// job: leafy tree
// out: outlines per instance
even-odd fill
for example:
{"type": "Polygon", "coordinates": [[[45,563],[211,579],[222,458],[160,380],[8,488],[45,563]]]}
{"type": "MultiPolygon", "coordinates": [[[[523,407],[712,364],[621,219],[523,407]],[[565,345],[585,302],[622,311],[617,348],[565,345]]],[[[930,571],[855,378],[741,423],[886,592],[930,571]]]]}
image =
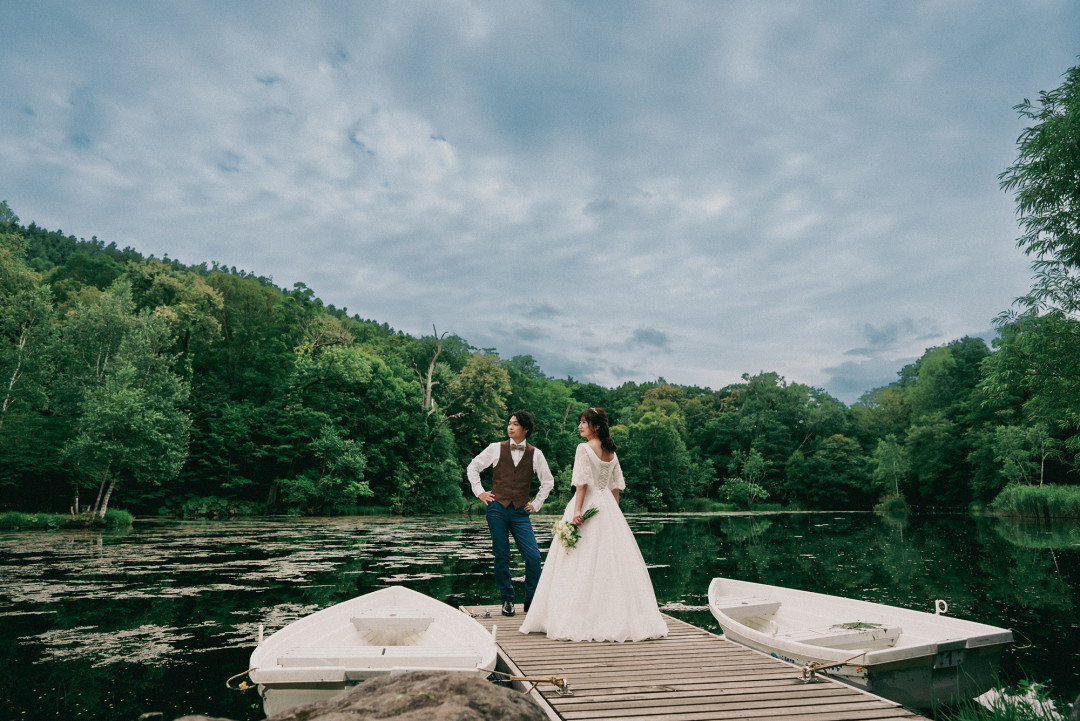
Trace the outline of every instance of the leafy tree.
{"type": "Polygon", "coordinates": [[[909,428],[905,443],[905,450],[910,464],[912,501],[923,505],[965,505],[970,499],[971,490],[967,481],[966,452],[963,436],[963,428],[947,418],[942,411],[924,416],[909,428]]]}
{"type": "MultiPolygon", "coordinates": [[[[88,288],[104,292],[123,274],[124,268],[123,264],[109,255],[81,248],[68,257],[63,265],[54,269],[49,276],[49,282],[57,301],[65,310],[86,293],[83,291],[88,288]]],[[[99,294],[92,292],[91,298],[99,294]]]]}
{"type": "Polygon", "coordinates": [[[1031,421],[1044,424],[1052,433],[1062,428],[1071,430],[1065,444],[1075,453],[1080,453],[1080,442],[1074,434],[1080,425],[1080,329],[1080,201],[1080,88],[1080,65],[1066,70],[1062,84],[1053,90],[1040,92],[1035,103],[1027,99],[1015,107],[1021,117],[1032,122],[1018,136],[1018,157],[999,177],[1003,190],[1014,191],[1021,232],[1016,244],[1033,257],[1035,276],[1030,292],[1017,300],[1015,309],[1002,313],[997,319],[1001,335],[997,354],[987,365],[985,386],[998,398],[1018,388],[1025,399],[1025,413],[1031,421]]]}
{"type": "MultiPolygon", "coordinates": [[[[9,297],[17,292],[27,290],[35,286],[39,281],[39,276],[31,271],[26,265],[25,258],[27,244],[22,234],[14,230],[3,229],[6,224],[0,220],[0,297],[9,297]]],[[[10,212],[5,203],[0,206],[0,219],[10,212]]]]}
{"type": "Polygon", "coordinates": [[[710,420],[702,427],[696,428],[691,434],[692,443],[700,452],[705,460],[709,460],[714,468],[728,468],[734,459],[734,454],[741,451],[739,424],[737,413],[731,411],[722,413],[710,420]]]}
{"type": "Polygon", "coordinates": [[[769,492],[762,487],[761,482],[764,478],[768,463],[756,449],[751,449],[748,454],[736,449],[729,467],[729,471],[732,475],[724,479],[720,489],[720,494],[729,502],[749,508],[757,501],[763,501],[769,499],[769,492]]]}
{"type": "MultiPolygon", "coordinates": [[[[40,284],[40,276],[28,268],[22,259],[27,245],[19,233],[0,232],[0,429],[10,411],[20,406],[26,410],[45,406],[51,373],[50,350],[54,328],[54,311],[49,289],[40,284]]],[[[0,208],[0,217],[14,217],[4,203],[0,208]]]]}
{"type": "Polygon", "coordinates": [[[411,420],[410,409],[420,410],[412,400],[414,385],[395,376],[387,364],[369,350],[359,347],[332,346],[316,349],[308,343],[296,349],[292,375],[284,402],[284,412],[277,414],[273,425],[267,428],[276,452],[272,458],[277,478],[289,479],[303,473],[318,462],[310,447],[310,439],[318,437],[323,427],[329,425],[339,428],[350,438],[364,445],[369,476],[386,485],[379,490],[389,492],[389,479],[407,442],[403,427],[411,420]]]}
{"type": "Polygon", "coordinates": [[[984,362],[984,379],[979,386],[985,397],[984,403],[995,403],[1006,408],[1020,403],[1024,420],[1033,424],[1043,424],[1053,435],[1062,434],[1066,447],[1075,454],[1080,453],[1080,438],[1075,434],[1080,427],[1080,322],[1055,311],[1041,315],[1030,309],[999,328],[1001,336],[994,342],[998,350],[984,362]]]}
{"type": "Polygon", "coordinates": [[[203,394],[190,402],[193,424],[188,459],[177,481],[179,493],[202,497],[224,495],[236,500],[264,503],[267,499],[267,489],[273,480],[262,460],[267,453],[260,441],[262,429],[267,427],[266,409],[248,400],[236,401],[223,397],[203,394]]]}
{"type": "Polygon", "coordinates": [[[968,432],[968,441],[971,449],[966,457],[971,469],[969,480],[973,498],[989,502],[1005,487],[1005,480],[1001,474],[1001,466],[994,448],[995,434],[998,424],[985,424],[968,432]]]}
{"type": "Polygon", "coordinates": [[[0,378],[4,383],[0,398],[0,427],[9,412],[20,405],[25,409],[40,409],[47,405],[48,388],[53,370],[51,351],[55,329],[54,312],[48,287],[35,287],[15,294],[8,298],[0,298],[0,378]]]}
{"type": "Polygon", "coordinates": [[[225,305],[221,293],[210,285],[204,277],[165,261],[150,259],[144,262],[130,262],[124,276],[130,281],[136,309],[150,309],[160,315],[169,323],[176,345],[172,351],[176,353],[181,365],[178,369],[186,379],[191,380],[197,361],[202,372],[206,370],[212,348],[222,340],[221,316],[225,305]]]}
{"type": "Polygon", "coordinates": [[[1044,423],[1026,427],[1010,425],[997,427],[994,442],[995,459],[1001,464],[1001,473],[1008,482],[1013,483],[1034,484],[1037,477],[1039,486],[1043,485],[1047,458],[1054,453],[1055,442],[1044,423]]]}
{"type": "Polygon", "coordinates": [[[66,509],[70,506],[71,470],[61,459],[61,450],[72,434],[67,418],[53,414],[18,413],[10,415],[0,430],[0,497],[5,507],[36,511],[44,509],[66,509]]]}
{"type": "Polygon", "coordinates": [[[134,315],[129,285],[120,282],[106,293],[100,305],[80,308],[65,324],[65,342],[71,342],[73,388],[81,389],[74,438],[65,445],[64,456],[81,477],[100,482],[93,510],[103,518],[117,483],[158,485],[175,477],[186,459],[190,419],[180,406],[186,398],[187,388],[171,369],[173,359],[161,352],[172,343],[168,323],[160,316],[147,311],[134,315]]]}
{"type": "MultiPolygon", "coordinates": [[[[581,408],[594,407],[600,407],[604,408],[611,422],[612,427],[621,423],[624,417],[620,410],[626,403],[622,397],[621,388],[613,390],[594,383],[581,384],[570,378],[570,386],[573,399],[581,408]]],[[[637,406],[637,395],[629,407],[631,411],[637,406]]],[[[631,417],[628,412],[625,417],[628,422],[631,417]]]]}
{"type": "Polygon", "coordinates": [[[769,473],[762,483],[773,496],[780,496],[784,491],[783,469],[794,452],[812,453],[814,445],[823,439],[847,430],[848,418],[843,404],[823,391],[802,384],[788,383],[775,372],[753,375],[743,374],[744,383],[730,386],[731,404],[737,411],[741,445],[742,450],[757,449],[768,462],[769,473]]]}
{"type": "Polygon", "coordinates": [[[679,395],[676,389],[666,384],[661,384],[647,391],[635,412],[636,420],[625,428],[625,446],[619,438],[621,463],[627,479],[627,497],[634,503],[640,503],[654,509],[667,507],[680,508],[684,501],[698,494],[716,480],[711,463],[695,461],[686,444],[686,433],[676,399],[679,395]]]}
{"type": "Polygon", "coordinates": [[[983,366],[990,353],[982,339],[965,337],[943,346],[928,349],[919,360],[903,368],[898,384],[904,404],[909,411],[911,424],[906,434],[905,451],[910,464],[912,500],[924,504],[964,505],[973,497],[971,478],[973,470],[968,461],[971,456],[973,437],[967,431],[979,419],[986,420],[985,415],[976,412],[985,395],[979,387],[983,366]]]}
{"type": "Polygon", "coordinates": [[[76,437],[65,446],[64,452],[69,462],[90,479],[100,478],[100,484],[93,510],[103,519],[118,481],[151,483],[156,485],[176,476],[186,457],[187,419],[176,407],[162,404],[139,384],[138,371],[133,365],[120,361],[119,368],[108,376],[104,382],[87,393],[83,411],[76,425],[76,437]]]}
{"type": "Polygon", "coordinates": [[[912,419],[917,421],[920,417],[940,412],[950,418],[956,418],[964,409],[980,379],[982,362],[990,353],[982,339],[966,337],[943,346],[928,349],[918,361],[905,369],[903,388],[904,401],[910,410],[912,419]]]}
{"type": "Polygon", "coordinates": [[[865,392],[850,409],[854,437],[868,449],[874,449],[878,441],[890,435],[898,436],[903,434],[910,422],[910,409],[904,400],[903,390],[898,382],[865,392]]]}
{"type": "Polygon", "coordinates": [[[121,282],[100,296],[80,299],[64,318],[60,328],[62,348],[58,358],[58,377],[53,389],[53,402],[57,411],[76,418],[89,390],[101,385],[114,365],[124,339],[135,323],[135,311],[129,285],[121,282]]]}
{"type": "Polygon", "coordinates": [[[870,459],[871,477],[885,492],[891,491],[893,495],[902,496],[902,486],[906,486],[910,467],[910,462],[907,456],[905,447],[899,442],[895,434],[888,434],[885,438],[880,439],[870,459]]]}
{"type": "Polygon", "coordinates": [[[662,378],[654,382],[640,384],[629,381],[613,389],[598,393],[595,386],[589,386],[589,393],[575,392],[575,398],[581,401],[585,407],[594,406],[605,408],[612,426],[630,424],[636,416],[638,407],[643,399],[644,394],[653,388],[666,383],[662,378]]]}
{"type": "Polygon", "coordinates": [[[446,407],[452,380],[464,367],[477,350],[457,336],[445,332],[440,334],[433,325],[433,335],[409,342],[401,350],[402,356],[408,361],[420,382],[422,390],[421,399],[421,406],[430,413],[435,413],[440,406],[446,407]]]}
{"type": "Polygon", "coordinates": [[[726,411],[725,393],[694,387],[682,389],[686,400],[681,406],[682,413],[685,419],[687,428],[692,434],[698,429],[703,427],[726,411]]]}
{"type": "Polygon", "coordinates": [[[369,497],[374,494],[364,478],[367,462],[361,445],[346,437],[340,429],[328,424],[321,428],[318,436],[310,442],[310,452],[318,461],[318,465],[292,479],[282,482],[281,498],[286,504],[296,507],[305,507],[312,504],[334,508],[347,508],[355,506],[359,497],[369,497]]]}
{"type": "Polygon", "coordinates": [[[505,436],[505,424],[512,409],[508,409],[506,403],[511,391],[509,374],[499,363],[497,356],[483,353],[474,353],[450,383],[448,412],[461,413],[461,418],[453,423],[459,443],[460,458],[463,466],[488,444],[505,436]]]}
{"type": "Polygon", "coordinates": [[[417,416],[417,423],[408,427],[417,436],[412,444],[413,452],[406,463],[400,463],[393,473],[394,491],[390,498],[390,507],[394,512],[409,515],[421,513],[447,513],[457,511],[465,505],[462,490],[464,473],[457,459],[453,436],[448,428],[433,421],[431,416],[417,416]]]}
{"type": "Polygon", "coordinates": [[[499,364],[508,372],[511,392],[506,402],[509,414],[518,409],[527,409],[535,416],[536,426],[530,438],[531,442],[541,448],[554,474],[572,463],[576,447],[581,440],[577,432],[577,417],[586,406],[573,398],[569,382],[548,378],[541,370],[535,359],[530,356],[516,356],[507,361],[503,361],[499,364]]]}
{"type": "Polygon", "coordinates": [[[263,279],[215,270],[206,277],[206,283],[220,295],[222,303],[217,320],[221,329],[222,341],[212,346],[206,362],[206,372],[200,374],[196,382],[217,392],[220,388],[232,399],[245,399],[261,404],[283,392],[295,360],[294,350],[298,344],[298,333],[288,326],[282,308],[284,293],[263,279]]]}
{"type": "Polygon", "coordinates": [[[792,498],[803,501],[812,507],[821,508],[847,507],[867,503],[869,499],[869,475],[867,471],[867,459],[858,443],[853,439],[837,434],[824,440],[812,454],[805,454],[798,449],[786,465],[786,489],[792,498]]]}
{"type": "Polygon", "coordinates": [[[1018,158],[999,177],[1003,189],[1015,191],[1020,225],[1023,232],[1016,244],[1027,253],[1036,256],[1035,267],[1051,274],[1033,289],[1031,301],[1051,298],[1045,294],[1051,290],[1060,274],[1080,267],[1080,183],[1080,86],[1080,65],[1069,69],[1062,84],[1054,90],[1040,92],[1036,104],[1027,99],[1015,107],[1021,117],[1031,120],[1033,124],[1023,130],[1018,139],[1018,158]]]}
{"type": "Polygon", "coordinates": [[[6,200],[0,201],[0,231],[7,232],[16,227],[19,222],[19,218],[10,207],[6,200]]]}

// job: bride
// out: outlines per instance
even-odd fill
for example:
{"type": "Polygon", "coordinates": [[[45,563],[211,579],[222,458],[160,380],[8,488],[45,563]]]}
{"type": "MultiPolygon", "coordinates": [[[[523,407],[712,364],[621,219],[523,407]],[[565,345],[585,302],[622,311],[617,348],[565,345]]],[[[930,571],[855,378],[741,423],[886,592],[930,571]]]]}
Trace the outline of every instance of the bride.
{"type": "Polygon", "coordinates": [[[520,628],[521,633],[544,632],[551,639],[578,641],[635,641],[666,636],[669,631],[658,609],[649,574],[632,532],[619,507],[619,492],[626,487],[605,411],[600,408],[588,408],[580,414],[578,429],[585,442],[577,447],[572,476],[575,496],[566,506],[562,520],[573,524],[578,533],[577,543],[568,549],[556,534],[550,546],[532,603],[520,628]]]}

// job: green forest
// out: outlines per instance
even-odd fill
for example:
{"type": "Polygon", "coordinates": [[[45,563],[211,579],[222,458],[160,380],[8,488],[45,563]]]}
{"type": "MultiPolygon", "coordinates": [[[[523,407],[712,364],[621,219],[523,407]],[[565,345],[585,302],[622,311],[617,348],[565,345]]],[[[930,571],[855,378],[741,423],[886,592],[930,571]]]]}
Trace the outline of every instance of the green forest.
{"type": "Polygon", "coordinates": [[[1061,86],[1015,108],[1028,124],[1018,140],[1016,161],[999,176],[1002,190],[1015,196],[1020,237],[986,242],[1014,242],[1033,258],[1031,291],[997,317],[994,343],[968,336],[928,350],[887,386],[869,390],[850,407],[823,391],[768,372],[742,375],[741,381],[716,390],[659,380],[608,387],[548,376],[528,355],[508,358],[437,330],[418,338],[327,304],[303,283],[284,290],[265,277],[217,264],[193,266],[23,223],[5,200],[0,212],[0,511],[104,514],[111,505],[136,513],[191,517],[272,514],[343,514],[377,510],[406,514],[456,512],[474,502],[464,475],[465,464],[489,442],[503,438],[508,413],[524,407],[537,416],[532,441],[545,452],[564,498],[577,438],[576,415],[589,405],[608,409],[628,484],[624,497],[632,509],[695,510],[768,505],[804,509],[865,509],[891,499],[913,507],[963,507],[1039,487],[1061,489],[1076,507],[1080,437],[1080,66],[1067,71],[1061,86]]]}

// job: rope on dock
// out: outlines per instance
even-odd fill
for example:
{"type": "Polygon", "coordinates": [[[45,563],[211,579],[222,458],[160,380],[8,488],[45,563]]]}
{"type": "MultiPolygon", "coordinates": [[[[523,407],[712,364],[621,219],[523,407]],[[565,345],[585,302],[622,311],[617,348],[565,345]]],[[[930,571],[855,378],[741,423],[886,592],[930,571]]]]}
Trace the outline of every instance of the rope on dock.
{"type": "Polygon", "coordinates": [[[565,677],[539,677],[519,676],[499,671],[491,671],[491,674],[496,674],[503,677],[509,681],[530,682],[533,684],[523,693],[527,695],[537,687],[539,683],[550,683],[556,687],[556,692],[561,696],[572,696],[573,694],[565,677]]]}
{"type": "Polygon", "coordinates": [[[249,674],[251,671],[256,670],[257,667],[252,667],[227,679],[225,684],[227,689],[244,693],[253,688],[255,688],[255,684],[250,683],[247,681],[243,681],[236,686],[232,686],[232,682],[237,679],[249,674]]]}
{"type": "Polygon", "coordinates": [[[1014,634],[1021,636],[1027,643],[1023,646],[1013,646],[1014,649],[1025,649],[1030,648],[1034,645],[1028,637],[1016,629],[1012,628],[1007,629],[1014,634]]]}
{"type": "Polygon", "coordinates": [[[706,605],[701,606],[684,604],[680,602],[669,602],[659,607],[662,612],[668,612],[672,611],[679,612],[702,612],[709,611],[710,607],[706,605]]]}
{"type": "Polygon", "coordinates": [[[802,680],[807,683],[815,683],[819,681],[817,674],[819,673],[826,677],[830,676],[829,671],[847,665],[852,665],[859,669],[859,665],[849,663],[854,659],[865,655],[865,651],[859,651],[861,652],[843,661],[833,663],[823,664],[816,662],[810,662],[801,667],[802,680]]]}

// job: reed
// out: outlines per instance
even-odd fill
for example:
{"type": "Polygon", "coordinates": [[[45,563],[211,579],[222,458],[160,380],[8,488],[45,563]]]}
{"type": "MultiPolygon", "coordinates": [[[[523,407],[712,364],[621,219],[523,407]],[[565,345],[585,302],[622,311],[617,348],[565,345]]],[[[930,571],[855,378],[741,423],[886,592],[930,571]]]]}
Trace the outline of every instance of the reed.
{"type": "MultiPolygon", "coordinates": [[[[1069,717],[1069,702],[1059,700],[1055,702],[1050,696],[1047,685],[1036,682],[1022,681],[1016,690],[999,691],[995,689],[981,697],[985,700],[985,705],[973,699],[946,709],[939,709],[935,716],[938,721],[1065,721],[1069,717]]],[[[1070,718],[1076,718],[1075,709],[1070,718]]]]}
{"type": "Polygon", "coordinates": [[[896,515],[899,514],[905,514],[909,512],[910,508],[905,498],[902,494],[891,494],[883,496],[880,500],[878,504],[874,506],[874,510],[880,513],[884,513],[896,515]]]}
{"type": "Polygon", "coordinates": [[[109,530],[129,528],[133,525],[134,516],[127,511],[119,509],[109,509],[103,519],[91,514],[81,514],[74,516],[67,514],[43,513],[28,513],[9,511],[0,514],[0,530],[47,530],[69,528],[103,527],[109,530]]]}
{"type": "Polygon", "coordinates": [[[14,511],[8,511],[0,515],[0,530],[44,530],[62,527],[69,517],[63,514],[33,513],[25,513],[14,511]]]}
{"type": "Polygon", "coordinates": [[[1004,516],[1020,516],[1050,518],[1063,517],[1080,518],[1080,486],[1051,484],[1040,486],[1013,484],[1005,488],[989,505],[988,509],[992,514],[1004,516]]]}
{"type": "Polygon", "coordinates": [[[698,497],[695,498],[687,499],[678,510],[688,512],[706,513],[709,512],[728,512],[740,510],[736,504],[723,502],[713,499],[698,497]]]}

